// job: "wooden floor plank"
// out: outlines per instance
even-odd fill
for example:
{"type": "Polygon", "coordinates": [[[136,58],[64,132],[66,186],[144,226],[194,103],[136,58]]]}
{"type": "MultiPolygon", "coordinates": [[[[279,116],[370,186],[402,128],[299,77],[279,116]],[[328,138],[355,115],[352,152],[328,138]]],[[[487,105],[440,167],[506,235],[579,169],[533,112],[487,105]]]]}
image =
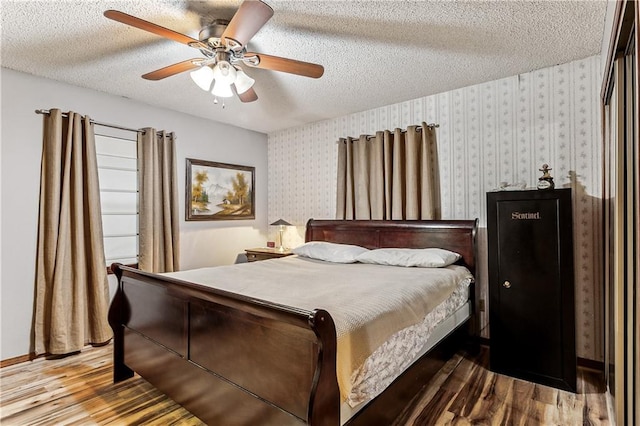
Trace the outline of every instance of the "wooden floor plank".
{"type": "MultiPolygon", "coordinates": [[[[5,367],[0,369],[0,425],[19,425],[102,425],[203,426],[202,422],[137,375],[128,380],[114,384],[112,380],[112,344],[98,348],[88,348],[78,355],[54,360],[39,359],[5,367]]],[[[422,390],[394,423],[394,426],[450,425],[455,426],[480,425],[610,425],[601,377],[595,371],[578,372],[578,394],[563,391],[497,374],[488,369],[488,348],[483,348],[478,356],[470,357],[463,353],[456,354],[422,390]]]]}
{"type": "Polygon", "coordinates": [[[477,364],[473,364],[473,368],[469,370],[470,375],[463,379],[464,383],[462,387],[455,397],[448,410],[457,416],[466,418],[471,412],[481,396],[487,380],[487,374],[489,373],[486,369],[480,368],[477,364]]]}
{"type": "Polygon", "coordinates": [[[440,388],[436,393],[433,399],[428,402],[420,412],[416,418],[414,424],[419,425],[431,425],[440,424],[445,420],[447,416],[454,418],[456,415],[447,409],[451,404],[456,394],[454,392],[444,388],[440,388]]]}

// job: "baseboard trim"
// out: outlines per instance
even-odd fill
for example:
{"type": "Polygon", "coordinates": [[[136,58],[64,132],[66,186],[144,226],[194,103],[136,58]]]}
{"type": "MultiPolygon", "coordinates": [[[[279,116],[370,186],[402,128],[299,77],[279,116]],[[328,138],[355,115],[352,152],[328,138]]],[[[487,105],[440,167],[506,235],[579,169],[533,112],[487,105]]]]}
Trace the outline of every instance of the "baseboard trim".
{"type": "Polygon", "coordinates": [[[604,372],[604,362],[590,359],[587,358],[577,357],[577,366],[582,368],[596,371],[600,372],[604,372]]]}
{"type": "Polygon", "coordinates": [[[24,362],[31,361],[35,360],[35,359],[46,355],[45,354],[37,355],[36,356],[33,352],[32,354],[28,354],[15,357],[4,360],[0,360],[0,368],[8,367],[17,364],[24,362]]]}
{"type": "Polygon", "coordinates": [[[478,338],[478,342],[480,345],[490,347],[490,339],[486,337],[479,336],[478,338]]]}
{"type": "MultiPolygon", "coordinates": [[[[582,369],[587,369],[599,372],[604,372],[604,361],[598,361],[586,358],[577,357],[576,363],[577,367],[584,368],[582,369]]],[[[478,339],[480,345],[486,346],[490,348],[490,338],[479,336],[478,339]]]]}
{"type": "Polygon", "coordinates": [[[82,350],[75,351],[64,354],[51,355],[49,352],[36,355],[35,353],[32,353],[11,358],[4,360],[0,360],[0,368],[2,368],[29,361],[32,361],[38,358],[45,357],[48,359],[57,359],[73,355],[78,353],[87,348],[105,346],[111,343],[113,339],[111,338],[105,342],[99,343],[93,343],[85,345],[82,350]]]}

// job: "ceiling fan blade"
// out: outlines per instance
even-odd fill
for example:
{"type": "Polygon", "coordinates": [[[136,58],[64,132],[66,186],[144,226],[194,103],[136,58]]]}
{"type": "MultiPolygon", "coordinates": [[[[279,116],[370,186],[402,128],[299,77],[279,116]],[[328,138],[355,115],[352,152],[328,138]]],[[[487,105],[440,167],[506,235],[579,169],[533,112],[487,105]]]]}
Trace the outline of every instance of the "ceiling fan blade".
{"type": "Polygon", "coordinates": [[[179,42],[190,46],[193,44],[200,46],[201,42],[188,36],[155,24],[116,10],[108,10],[103,13],[108,18],[149,32],[150,32],[165,38],[179,42]]]}
{"type": "Polygon", "coordinates": [[[233,89],[236,94],[240,100],[244,103],[253,102],[255,101],[259,98],[253,88],[250,88],[241,94],[237,93],[237,91],[235,87],[235,85],[233,85],[233,89]]]}
{"type": "Polygon", "coordinates": [[[261,1],[246,0],[242,4],[231,20],[223,33],[221,38],[226,39],[231,39],[242,45],[246,45],[250,40],[274,14],[273,8],[261,1]]]}
{"type": "Polygon", "coordinates": [[[260,59],[258,65],[253,65],[250,60],[244,62],[245,64],[259,68],[272,70],[290,73],[313,78],[318,78],[322,76],[324,72],[324,67],[321,65],[280,57],[258,53],[247,52],[244,56],[249,59],[252,56],[256,56],[260,59]]]}
{"type": "Polygon", "coordinates": [[[200,58],[198,59],[191,59],[162,68],[148,73],[143,75],[142,78],[149,80],[159,80],[187,71],[200,67],[199,63],[204,60],[200,58]]]}

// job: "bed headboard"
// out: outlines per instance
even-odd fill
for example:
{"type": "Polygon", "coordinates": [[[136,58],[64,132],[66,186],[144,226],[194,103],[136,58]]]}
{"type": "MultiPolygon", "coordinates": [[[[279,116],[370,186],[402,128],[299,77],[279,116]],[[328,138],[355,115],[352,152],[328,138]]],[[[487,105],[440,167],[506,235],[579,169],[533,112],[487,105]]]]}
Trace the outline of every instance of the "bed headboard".
{"type": "Polygon", "coordinates": [[[420,220],[398,221],[368,220],[318,220],[310,219],[307,223],[305,241],[324,241],[338,243],[359,245],[370,249],[377,248],[422,248],[437,247],[453,251],[462,255],[462,259],[457,263],[464,264],[475,276],[476,270],[476,238],[478,219],[472,220],[420,220]]]}

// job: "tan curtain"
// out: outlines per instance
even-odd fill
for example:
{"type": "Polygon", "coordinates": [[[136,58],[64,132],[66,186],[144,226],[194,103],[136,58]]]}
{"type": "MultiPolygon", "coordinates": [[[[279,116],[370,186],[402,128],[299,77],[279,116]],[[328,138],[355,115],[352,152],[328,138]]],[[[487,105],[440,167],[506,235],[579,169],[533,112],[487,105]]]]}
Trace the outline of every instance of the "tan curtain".
{"type": "Polygon", "coordinates": [[[138,134],[139,199],[139,269],[150,272],[170,272],[179,270],[179,232],[178,209],[177,169],[175,151],[175,137],[173,133],[167,133],[150,128],[146,128],[138,134]]]}
{"type": "Polygon", "coordinates": [[[336,219],[363,219],[392,220],[441,219],[439,178],[437,154],[436,135],[434,127],[422,122],[422,126],[411,126],[405,131],[401,130],[377,132],[375,136],[364,135],[357,139],[351,138],[340,139],[338,143],[338,163],[336,219]]]}
{"type": "Polygon", "coordinates": [[[34,325],[35,353],[65,354],[81,350],[87,343],[105,343],[113,336],[107,320],[109,297],[104,252],[98,174],[93,126],[89,118],[70,111],[65,118],[59,109],[52,109],[49,115],[44,115],[44,122],[36,269],[36,283],[34,325]]]}

